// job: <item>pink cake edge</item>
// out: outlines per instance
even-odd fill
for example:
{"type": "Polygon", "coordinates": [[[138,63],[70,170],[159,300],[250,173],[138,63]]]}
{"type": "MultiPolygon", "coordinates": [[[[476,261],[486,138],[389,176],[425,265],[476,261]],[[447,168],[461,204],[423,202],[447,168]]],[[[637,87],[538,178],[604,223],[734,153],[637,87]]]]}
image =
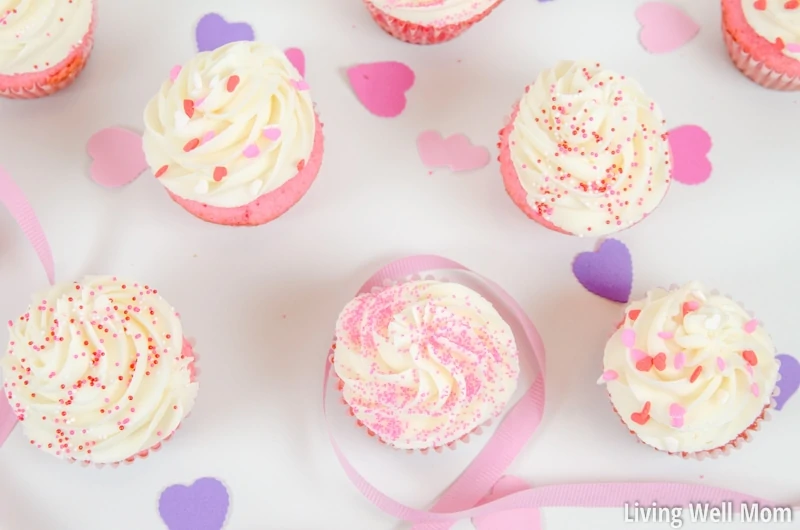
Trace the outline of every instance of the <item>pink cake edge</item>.
{"type": "Polygon", "coordinates": [[[89,28],[79,44],[74,47],[67,57],[55,65],[44,70],[19,74],[7,75],[0,74],[0,97],[11,99],[34,99],[48,96],[56,93],[70,86],[84,69],[93,49],[94,43],[94,33],[97,16],[97,1],[93,0],[92,8],[93,12],[89,28]]]}
{"type": "MultiPolygon", "coordinates": [[[[165,443],[171,440],[180,428],[183,423],[179,423],[174,430],[159,442],[147,449],[140,451],[133,455],[121,461],[110,463],[96,463],[86,460],[80,460],[72,458],[65,460],[71,464],[79,463],[82,467],[88,467],[92,466],[99,469],[104,467],[117,468],[122,465],[129,465],[139,460],[143,460],[147,458],[153,453],[160,451],[165,443]]],[[[197,382],[198,371],[196,365],[198,357],[188,339],[184,336],[181,355],[192,360],[188,367],[191,375],[191,382],[197,382]]]]}
{"type": "Polygon", "coordinates": [[[324,150],[323,125],[317,114],[316,119],[315,137],[312,150],[307,160],[298,173],[280,187],[265,194],[245,205],[233,208],[217,207],[181,197],[168,190],[167,191],[172,200],[196,217],[207,222],[227,226],[257,226],[265,224],[281,216],[298,203],[307,192],[315,180],[321,168],[324,150]]]}
{"type": "Polygon", "coordinates": [[[481,12],[469,19],[461,22],[439,27],[435,26],[412,23],[392,16],[381,10],[369,0],[363,0],[373,19],[381,29],[393,37],[406,43],[418,45],[430,45],[443,43],[455,39],[475,24],[487,17],[504,0],[498,0],[481,12]]]}
{"type": "Polygon", "coordinates": [[[775,44],[770,42],[756,32],[748,23],[740,0],[721,0],[723,33],[728,52],[734,64],[742,73],[755,82],[767,88],[779,90],[800,90],[800,62],[783,54],[775,44]]]}

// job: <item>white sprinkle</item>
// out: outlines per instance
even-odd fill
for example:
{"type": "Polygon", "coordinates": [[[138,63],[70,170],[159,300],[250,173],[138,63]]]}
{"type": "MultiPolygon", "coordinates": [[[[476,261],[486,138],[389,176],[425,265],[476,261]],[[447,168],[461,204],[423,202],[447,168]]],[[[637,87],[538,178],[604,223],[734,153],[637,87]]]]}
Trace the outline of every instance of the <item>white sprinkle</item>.
{"type": "Polygon", "coordinates": [[[206,180],[202,180],[197,183],[197,184],[194,189],[195,192],[200,194],[204,194],[208,192],[209,186],[208,182],[206,180]]]}

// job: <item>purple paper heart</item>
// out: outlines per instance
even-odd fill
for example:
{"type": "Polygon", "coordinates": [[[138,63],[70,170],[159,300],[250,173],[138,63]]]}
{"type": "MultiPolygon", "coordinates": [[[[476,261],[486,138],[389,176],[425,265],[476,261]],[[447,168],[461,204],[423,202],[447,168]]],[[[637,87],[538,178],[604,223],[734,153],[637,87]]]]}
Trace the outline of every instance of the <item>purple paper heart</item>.
{"type": "Polygon", "coordinates": [[[210,13],[203,16],[198,23],[196,29],[196,38],[197,46],[199,51],[211,51],[232,42],[243,41],[255,41],[254,29],[248,24],[243,22],[229,23],[220,15],[215,13],[210,13]]]}
{"type": "Polygon", "coordinates": [[[587,290],[606,299],[622,303],[627,303],[631,294],[633,277],[631,254],[623,242],[613,239],[606,239],[600,245],[595,252],[586,252],[578,255],[572,265],[574,275],[587,290]]]}
{"type": "Polygon", "coordinates": [[[780,391],[780,395],[775,398],[776,404],[776,410],[782,410],[785,404],[797,391],[800,386],[800,362],[795,358],[786,354],[782,354],[777,356],[781,363],[780,371],[781,379],[778,383],[780,391]]]}
{"type": "Polygon", "coordinates": [[[162,492],[159,501],[159,514],[169,530],[222,530],[226,520],[229,506],[229,496],[226,488],[220,481],[214,478],[201,478],[190,486],[176,485],[171,486],[162,492]]]}

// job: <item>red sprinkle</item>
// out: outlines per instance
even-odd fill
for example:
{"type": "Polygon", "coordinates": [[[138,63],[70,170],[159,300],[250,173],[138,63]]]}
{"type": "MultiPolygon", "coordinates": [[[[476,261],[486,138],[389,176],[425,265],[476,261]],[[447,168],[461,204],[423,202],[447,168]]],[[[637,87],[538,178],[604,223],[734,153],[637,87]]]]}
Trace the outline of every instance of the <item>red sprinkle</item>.
{"type": "Polygon", "coordinates": [[[214,170],[213,174],[213,178],[216,182],[220,182],[228,173],[226,168],[224,167],[216,167],[214,170]]]}
{"type": "Polygon", "coordinates": [[[690,383],[694,383],[698,378],[702,372],[703,369],[702,366],[697,366],[693,372],[690,377],[690,383]]]}
{"type": "Polygon", "coordinates": [[[194,114],[195,109],[194,108],[195,104],[193,100],[186,99],[183,103],[184,110],[186,114],[189,118],[192,118],[194,114]]]}
{"type": "Polygon", "coordinates": [[[750,350],[745,350],[742,354],[745,361],[751,366],[756,366],[758,363],[758,359],[754,351],[750,350]]]}
{"type": "Polygon", "coordinates": [[[233,92],[238,85],[240,81],[240,79],[238,75],[232,75],[234,76],[230,76],[227,82],[226,88],[228,92],[233,92]]]}
{"type": "Polygon", "coordinates": [[[155,178],[159,178],[166,173],[165,172],[168,170],[168,165],[163,165],[163,166],[159,168],[155,174],[155,178]]]}
{"type": "Polygon", "coordinates": [[[641,311],[637,309],[638,310],[633,310],[629,311],[628,315],[631,320],[634,321],[637,319],[641,312],[641,311]]]}
{"type": "Polygon", "coordinates": [[[200,143],[200,139],[196,138],[195,138],[187,142],[183,148],[184,152],[189,152],[195,149],[200,143]]]}

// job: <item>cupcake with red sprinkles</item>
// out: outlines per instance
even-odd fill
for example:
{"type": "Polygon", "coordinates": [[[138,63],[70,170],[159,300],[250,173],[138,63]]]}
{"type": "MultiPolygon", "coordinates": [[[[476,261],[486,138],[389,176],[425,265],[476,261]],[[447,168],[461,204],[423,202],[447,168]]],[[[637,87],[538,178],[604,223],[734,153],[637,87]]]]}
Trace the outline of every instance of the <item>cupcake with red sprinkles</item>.
{"type": "Polygon", "coordinates": [[[397,39],[414,44],[437,44],[451,40],[460,35],[476,23],[484,19],[500,4],[502,0],[364,0],[373,18],[382,29],[397,39]]]}
{"type": "Polygon", "coordinates": [[[347,305],[338,317],[333,355],[333,364],[343,399],[359,425],[383,443],[397,449],[425,452],[455,446],[458,441],[468,441],[470,434],[480,432],[481,427],[502,413],[517,387],[520,370],[517,347],[511,329],[490,302],[474,291],[460,284],[433,280],[411,280],[358,296],[347,305]]]}
{"type": "Polygon", "coordinates": [[[768,417],[779,378],[779,363],[773,342],[758,320],[754,319],[741,305],[727,297],[708,290],[699,282],[691,282],[684,286],[649,291],[644,299],[632,303],[626,308],[624,320],[605,347],[604,371],[598,382],[605,385],[614,408],[625,425],[639,440],[657,450],[684,457],[702,458],[723,455],[751,440],[753,434],[768,417]]]}
{"type": "Polygon", "coordinates": [[[736,67],[752,80],[767,88],[779,90],[800,90],[800,1],[794,0],[722,0],[722,14],[724,38],[731,57],[736,67]]]}
{"type": "Polygon", "coordinates": [[[6,354],[0,360],[4,381],[3,390],[31,445],[61,459],[99,466],[133,462],[136,458],[145,458],[170,438],[193,407],[198,386],[194,379],[193,349],[184,337],[178,313],[150,286],[110,277],[86,277],[82,282],[58,285],[34,297],[27,311],[17,319],[9,322],[10,338],[6,354]]]}
{"type": "Polygon", "coordinates": [[[55,0],[45,1],[5,0],[0,2],[0,96],[15,99],[30,99],[50,95],[72,84],[86,64],[93,46],[96,0],[55,0]]]}
{"type": "Polygon", "coordinates": [[[143,145],[146,158],[156,177],[176,203],[195,216],[208,222],[232,226],[262,225],[284,214],[303,197],[315,179],[322,163],[323,147],[322,125],[316,115],[307,83],[281,50],[259,42],[235,42],[208,52],[201,52],[183,66],[176,66],[145,109],[143,145]]]}
{"type": "Polygon", "coordinates": [[[562,61],[552,68],[542,71],[535,82],[527,87],[521,99],[514,107],[510,120],[500,132],[500,165],[505,188],[512,200],[529,218],[554,231],[575,236],[603,236],[626,229],[641,221],[655,210],[665,197],[671,182],[671,154],[662,112],[636,81],[602,67],[599,63],[562,61]]]}

